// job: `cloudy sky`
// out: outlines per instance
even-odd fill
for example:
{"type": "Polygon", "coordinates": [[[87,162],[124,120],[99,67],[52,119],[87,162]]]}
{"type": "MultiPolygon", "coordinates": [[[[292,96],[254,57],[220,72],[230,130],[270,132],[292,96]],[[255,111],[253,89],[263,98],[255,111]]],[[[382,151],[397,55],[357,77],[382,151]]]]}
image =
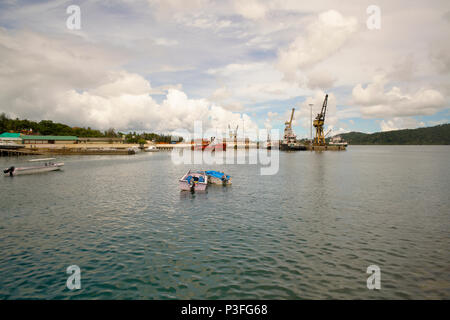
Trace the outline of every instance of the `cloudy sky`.
{"type": "Polygon", "coordinates": [[[193,120],[204,120],[204,126],[225,129],[229,125],[250,128],[282,128],[292,107],[296,109],[294,128],[300,137],[309,137],[310,103],[314,114],[321,108],[325,93],[329,94],[327,127],[335,133],[350,131],[373,132],[433,125],[450,122],[450,4],[449,0],[415,1],[345,1],[255,0],[237,1],[183,0],[21,1],[7,0],[0,2],[0,111],[15,117],[37,120],[48,119],[76,126],[89,126],[100,129],[139,130],[166,132],[183,128],[192,130],[193,120]],[[73,30],[67,27],[69,5],[79,5],[81,12],[81,29],[73,30]],[[379,29],[375,28],[377,20],[369,5],[376,5],[380,10],[379,29]]]}

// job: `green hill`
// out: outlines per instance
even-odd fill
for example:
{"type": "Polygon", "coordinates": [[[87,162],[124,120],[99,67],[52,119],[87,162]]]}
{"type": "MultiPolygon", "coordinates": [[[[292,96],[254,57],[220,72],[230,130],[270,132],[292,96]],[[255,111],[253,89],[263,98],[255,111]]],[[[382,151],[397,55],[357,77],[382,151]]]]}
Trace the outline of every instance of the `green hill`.
{"type": "Polygon", "coordinates": [[[350,144],[357,145],[450,145],[450,124],[437,125],[439,126],[409,129],[381,132],[367,134],[359,132],[351,132],[339,135],[350,144]]]}

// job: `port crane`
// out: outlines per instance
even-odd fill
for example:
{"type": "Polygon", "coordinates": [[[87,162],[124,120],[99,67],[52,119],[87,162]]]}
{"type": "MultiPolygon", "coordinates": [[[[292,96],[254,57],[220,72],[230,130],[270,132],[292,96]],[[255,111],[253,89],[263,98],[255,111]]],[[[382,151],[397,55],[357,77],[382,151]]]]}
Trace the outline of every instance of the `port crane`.
{"type": "Polygon", "coordinates": [[[327,106],[328,94],[326,94],[321,111],[321,113],[317,114],[317,115],[313,123],[314,128],[315,127],[316,131],[316,135],[314,141],[314,146],[324,146],[325,144],[324,128],[326,112],[327,106]]]}

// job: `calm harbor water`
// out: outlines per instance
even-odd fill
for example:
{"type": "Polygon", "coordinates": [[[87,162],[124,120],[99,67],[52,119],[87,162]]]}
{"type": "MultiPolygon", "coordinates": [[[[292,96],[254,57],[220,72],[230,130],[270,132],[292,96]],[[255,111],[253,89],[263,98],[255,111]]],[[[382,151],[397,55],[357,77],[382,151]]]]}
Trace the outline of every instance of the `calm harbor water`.
{"type": "MultiPolygon", "coordinates": [[[[66,164],[63,171],[29,176],[0,177],[0,299],[330,299],[421,299],[450,298],[450,146],[350,146],[346,152],[312,152],[280,153],[279,174],[261,177],[258,165],[222,165],[211,168],[225,171],[233,176],[233,187],[211,186],[206,194],[180,193],[177,181],[190,166],[173,164],[168,152],[138,154],[134,156],[83,156],[61,157],[66,164]],[[66,287],[66,267],[76,264],[81,268],[81,290],[70,291],[66,287]],[[373,263],[381,268],[381,290],[368,290],[366,268],[373,263]]],[[[25,158],[0,158],[0,168],[23,162],[25,158]]]]}

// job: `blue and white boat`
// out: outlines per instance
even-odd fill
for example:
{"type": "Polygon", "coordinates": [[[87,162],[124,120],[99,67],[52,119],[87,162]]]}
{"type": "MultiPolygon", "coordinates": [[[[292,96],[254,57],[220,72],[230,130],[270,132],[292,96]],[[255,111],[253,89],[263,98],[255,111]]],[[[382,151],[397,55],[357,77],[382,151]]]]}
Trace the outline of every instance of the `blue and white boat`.
{"type": "Polygon", "coordinates": [[[205,172],[201,170],[197,171],[190,170],[180,179],[179,180],[179,186],[181,190],[188,191],[205,191],[207,187],[208,181],[208,177],[205,172]]]}
{"type": "Polygon", "coordinates": [[[210,171],[205,171],[205,172],[208,177],[208,182],[212,184],[227,185],[231,185],[232,183],[232,181],[231,176],[225,174],[225,173],[217,171],[209,170],[210,171]]]}

